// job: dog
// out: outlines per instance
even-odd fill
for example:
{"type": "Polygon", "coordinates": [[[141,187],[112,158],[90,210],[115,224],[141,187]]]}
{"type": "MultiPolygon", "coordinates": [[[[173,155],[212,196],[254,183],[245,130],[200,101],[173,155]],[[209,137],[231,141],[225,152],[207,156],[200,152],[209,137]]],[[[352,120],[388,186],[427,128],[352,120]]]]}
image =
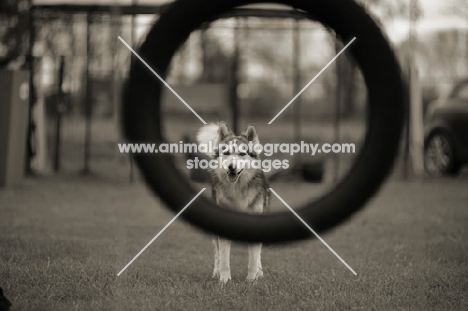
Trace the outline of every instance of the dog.
{"type": "MultiPolygon", "coordinates": [[[[213,149],[205,153],[212,159],[218,160],[218,164],[215,169],[209,169],[211,180],[213,199],[219,207],[249,213],[266,213],[269,207],[270,195],[269,185],[262,168],[252,168],[251,161],[260,160],[260,153],[254,151],[255,147],[246,150],[245,146],[255,146],[259,141],[256,129],[252,124],[247,127],[243,134],[235,135],[228,127],[225,122],[216,123],[212,123],[204,126],[197,132],[197,140],[199,144],[211,144],[213,149]]],[[[224,284],[231,280],[230,261],[230,251],[231,241],[220,237],[213,237],[214,251],[214,263],[213,278],[219,278],[220,282],[224,284]]],[[[261,260],[261,243],[248,244],[248,252],[249,252],[247,281],[252,282],[263,276],[261,260]]]]}

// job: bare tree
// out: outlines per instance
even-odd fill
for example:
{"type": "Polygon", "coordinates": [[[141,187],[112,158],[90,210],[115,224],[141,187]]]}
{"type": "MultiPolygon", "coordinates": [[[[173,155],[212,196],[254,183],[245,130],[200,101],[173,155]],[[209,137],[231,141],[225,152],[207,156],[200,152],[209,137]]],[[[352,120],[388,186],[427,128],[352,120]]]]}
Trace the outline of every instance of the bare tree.
{"type": "Polygon", "coordinates": [[[468,19],[468,1],[464,0],[449,0],[447,6],[449,12],[457,15],[462,17],[466,19],[468,19]]]}
{"type": "MultiPolygon", "coordinates": [[[[337,83],[337,89],[339,94],[341,94],[340,104],[343,115],[351,115],[356,111],[357,81],[359,81],[357,68],[352,58],[345,54],[345,56],[338,59],[337,62],[337,72],[338,76],[337,83]]],[[[423,12],[419,0],[413,0],[409,1],[405,0],[358,0],[365,8],[376,13],[383,19],[388,20],[399,18],[406,18],[410,20],[415,21],[422,17],[423,12]]],[[[344,46],[341,44],[336,45],[337,52],[344,46]]]]}
{"type": "MultiPolygon", "coordinates": [[[[448,5],[448,9],[450,13],[455,14],[463,18],[468,21],[468,1],[464,0],[449,0],[448,5]]],[[[468,59],[468,44],[465,49],[465,56],[464,54],[465,59],[468,59]]],[[[464,41],[468,43],[468,38],[464,41]]],[[[466,32],[464,36],[467,36],[466,32]]]]}
{"type": "Polygon", "coordinates": [[[28,47],[28,10],[31,4],[30,0],[8,0],[0,2],[0,68],[8,66],[11,63],[17,60],[20,56],[25,55],[28,47]]]}
{"type": "Polygon", "coordinates": [[[407,0],[358,0],[361,4],[370,9],[378,12],[381,18],[386,19],[386,20],[395,18],[400,17],[407,16],[409,11],[409,4],[407,0]]]}

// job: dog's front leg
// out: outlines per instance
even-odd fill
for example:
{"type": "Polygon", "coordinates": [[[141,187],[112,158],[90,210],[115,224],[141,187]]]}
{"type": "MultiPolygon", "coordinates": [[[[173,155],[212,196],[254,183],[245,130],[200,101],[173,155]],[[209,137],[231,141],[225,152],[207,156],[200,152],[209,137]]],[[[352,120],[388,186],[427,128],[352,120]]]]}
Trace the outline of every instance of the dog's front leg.
{"type": "Polygon", "coordinates": [[[230,253],[231,241],[219,237],[218,240],[218,247],[219,251],[218,256],[219,268],[220,282],[224,283],[224,284],[228,282],[231,278],[230,263],[230,253]]]}
{"type": "Polygon", "coordinates": [[[212,242],[214,246],[214,263],[213,278],[218,278],[220,275],[219,255],[218,237],[219,236],[213,236],[212,242]]]}
{"type": "MultiPolygon", "coordinates": [[[[252,282],[261,277],[263,277],[263,274],[261,262],[261,255],[262,243],[256,243],[250,244],[248,246],[249,257],[248,262],[248,268],[247,281],[252,282]]],[[[252,213],[263,213],[263,202],[259,202],[253,206],[252,213]]]]}
{"type": "Polygon", "coordinates": [[[258,278],[263,276],[263,273],[261,265],[261,252],[262,244],[260,243],[257,243],[253,244],[249,244],[248,247],[249,256],[248,265],[248,270],[247,281],[252,282],[256,280],[258,278]]]}

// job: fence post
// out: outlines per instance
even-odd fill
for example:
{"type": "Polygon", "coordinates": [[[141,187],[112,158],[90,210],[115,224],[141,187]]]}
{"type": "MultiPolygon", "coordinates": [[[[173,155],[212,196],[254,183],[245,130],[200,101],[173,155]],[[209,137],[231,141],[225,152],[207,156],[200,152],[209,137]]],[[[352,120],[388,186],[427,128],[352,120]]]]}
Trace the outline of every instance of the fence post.
{"type": "Polygon", "coordinates": [[[55,139],[54,162],[54,172],[58,172],[60,168],[61,132],[61,124],[62,114],[64,111],[64,99],[62,86],[63,84],[64,70],[64,66],[65,60],[64,56],[60,56],[60,60],[57,84],[56,110],[56,128],[55,139]]]}

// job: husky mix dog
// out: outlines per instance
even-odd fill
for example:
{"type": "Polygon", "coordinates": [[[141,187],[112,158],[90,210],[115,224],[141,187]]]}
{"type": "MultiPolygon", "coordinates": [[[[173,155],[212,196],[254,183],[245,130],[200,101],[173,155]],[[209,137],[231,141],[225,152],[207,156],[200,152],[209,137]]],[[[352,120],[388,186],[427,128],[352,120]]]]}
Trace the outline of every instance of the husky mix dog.
{"type": "MultiPolygon", "coordinates": [[[[197,134],[197,140],[199,144],[212,144],[213,152],[206,152],[211,159],[216,159],[219,165],[214,169],[209,170],[212,183],[212,196],[219,207],[249,213],[265,213],[269,206],[270,196],[269,185],[261,168],[252,168],[251,161],[258,160],[260,155],[251,149],[247,150],[243,148],[235,148],[241,145],[254,145],[260,142],[254,125],[249,125],[243,134],[235,135],[223,121],[217,124],[208,124],[201,128],[197,134]],[[238,165],[243,161],[245,165],[238,165]]],[[[214,251],[214,265],[213,278],[219,278],[220,282],[225,283],[231,279],[230,262],[230,251],[231,241],[218,237],[213,237],[214,251]]],[[[248,246],[249,255],[247,281],[252,282],[263,276],[261,260],[262,243],[255,243],[248,246]]]]}

